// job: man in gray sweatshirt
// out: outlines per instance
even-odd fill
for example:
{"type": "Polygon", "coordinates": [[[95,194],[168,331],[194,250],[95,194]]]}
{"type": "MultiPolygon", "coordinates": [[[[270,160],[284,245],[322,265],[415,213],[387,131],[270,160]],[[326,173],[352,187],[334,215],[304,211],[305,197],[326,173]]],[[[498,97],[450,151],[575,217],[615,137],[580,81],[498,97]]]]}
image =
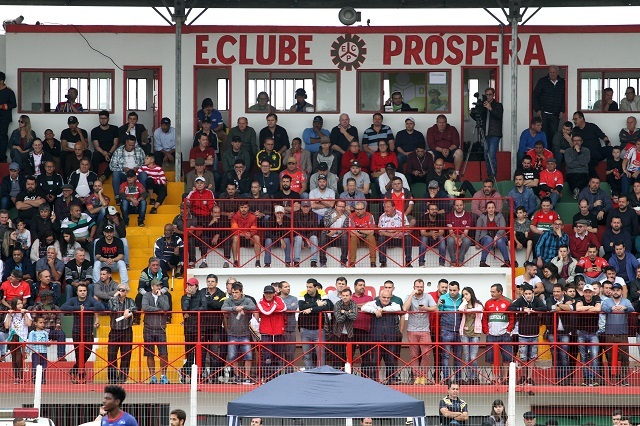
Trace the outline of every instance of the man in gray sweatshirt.
{"type": "Polygon", "coordinates": [[[162,293],[162,285],[161,281],[155,279],[151,281],[151,291],[144,294],[142,300],[142,311],[145,312],[143,334],[144,341],[151,344],[144,349],[151,378],[149,383],[157,385],[155,358],[155,346],[157,346],[161,372],[160,384],[169,384],[166,374],[168,362],[168,351],[166,343],[166,312],[170,312],[170,307],[167,295],[162,293]]]}
{"type": "Polygon", "coordinates": [[[231,298],[226,298],[222,306],[222,311],[227,314],[225,323],[228,336],[229,345],[227,355],[227,362],[230,364],[236,364],[236,383],[243,384],[255,384],[251,377],[252,355],[252,351],[250,343],[251,333],[250,327],[251,311],[256,310],[256,304],[252,299],[244,295],[242,282],[235,282],[231,287],[231,298]],[[237,365],[240,359],[244,359],[244,372],[237,365]],[[240,348],[240,353],[238,356],[238,348],[240,348]]]}

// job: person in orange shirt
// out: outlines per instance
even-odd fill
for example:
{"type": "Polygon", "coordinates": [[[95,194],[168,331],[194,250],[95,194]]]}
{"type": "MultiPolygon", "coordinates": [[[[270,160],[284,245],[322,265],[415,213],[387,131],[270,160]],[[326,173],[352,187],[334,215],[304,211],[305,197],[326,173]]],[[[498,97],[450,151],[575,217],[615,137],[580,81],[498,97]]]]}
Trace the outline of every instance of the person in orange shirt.
{"type": "Polygon", "coordinates": [[[249,211],[249,202],[244,200],[240,202],[239,209],[233,216],[231,220],[231,227],[234,231],[232,238],[232,245],[231,249],[234,262],[234,266],[239,267],[240,263],[239,254],[240,256],[240,238],[242,237],[252,241],[255,255],[255,267],[261,267],[260,259],[261,247],[260,237],[257,232],[257,226],[256,217],[253,213],[249,211]]]}

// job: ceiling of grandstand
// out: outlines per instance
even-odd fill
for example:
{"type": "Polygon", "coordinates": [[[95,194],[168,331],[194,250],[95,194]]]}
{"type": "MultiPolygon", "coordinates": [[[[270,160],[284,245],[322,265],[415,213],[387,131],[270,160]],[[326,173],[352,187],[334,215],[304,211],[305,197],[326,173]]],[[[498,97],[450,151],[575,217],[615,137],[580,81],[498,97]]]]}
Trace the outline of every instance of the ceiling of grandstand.
{"type": "MultiPolygon", "coordinates": [[[[513,1],[517,1],[520,7],[575,7],[604,6],[604,2],[599,0],[475,0],[271,0],[267,2],[263,0],[184,0],[182,5],[186,8],[288,8],[334,8],[339,9],[347,5],[356,8],[368,9],[373,8],[485,8],[508,7],[513,1]]],[[[167,7],[173,7],[176,0],[0,0],[0,5],[72,6],[167,7]]],[[[606,0],[606,6],[640,6],[640,0],[606,0]]]]}

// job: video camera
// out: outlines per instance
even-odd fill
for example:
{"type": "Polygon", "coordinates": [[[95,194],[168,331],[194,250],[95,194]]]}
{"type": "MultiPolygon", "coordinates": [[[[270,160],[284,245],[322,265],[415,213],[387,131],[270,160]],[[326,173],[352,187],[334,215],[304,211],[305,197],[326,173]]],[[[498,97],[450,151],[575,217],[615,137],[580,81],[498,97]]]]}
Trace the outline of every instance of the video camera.
{"type": "Polygon", "coordinates": [[[486,94],[479,95],[481,93],[477,92],[473,95],[477,100],[471,104],[474,104],[470,111],[470,115],[472,119],[474,119],[479,126],[484,128],[484,120],[486,116],[486,108],[484,107],[484,103],[487,102],[487,98],[486,94]]]}

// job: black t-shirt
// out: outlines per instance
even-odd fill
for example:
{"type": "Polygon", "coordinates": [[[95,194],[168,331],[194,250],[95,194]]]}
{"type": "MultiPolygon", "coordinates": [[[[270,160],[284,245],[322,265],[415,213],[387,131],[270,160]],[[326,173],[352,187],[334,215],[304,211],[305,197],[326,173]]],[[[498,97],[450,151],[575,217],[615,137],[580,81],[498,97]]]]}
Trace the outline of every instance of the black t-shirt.
{"type": "Polygon", "coordinates": [[[597,228],[598,224],[597,216],[595,214],[591,213],[585,216],[578,212],[573,217],[572,223],[575,228],[576,224],[577,221],[582,219],[587,220],[590,222],[590,226],[594,228],[597,228]]]}
{"type": "Polygon", "coordinates": [[[99,239],[96,243],[95,252],[96,256],[99,255],[103,258],[112,259],[116,257],[121,254],[124,254],[124,250],[122,241],[118,238],[114,237],[114,238],[111,244],[107,243],[104,237],[99,239]]]}
{"type": "Polygon", "coordinates": [[[91,141],[98,141],[99,145],[102,150],[109,151],[113,148],[114,144],[114,139],[118,137],[118,128],[113,125],[109,125],[108,129],[103,129],[99,126],[92,129],[91,134],[91,141]]]}
{"type": "MultiPolygon", "coordinates": [[[[274,194],[273,199],[276,200],[300,200],[300,195],[298,192],[291,190],[289,194],[285,194],[282,190],[280,190],[274,194]]],[[[275,204],[279,204],[285,207],[290,207],[292,203],[285,201],[276,201],[275,204]]]]}
{"type": "MultiPolygon", "coordinates": [[[[43,194],[38,190],[33,192],[23,191],[19,192],[16,197],[16,204],[20,201],[29,201],[34,200],[38,198],[44,198],[43,194]]],[[[30,220],[37,213],[39,209],[38,207],[30,207],[29,209],[23,210],[18,210],[18,216],[21,218],[30,220]]]]}
{"type": "MultiPolygon", "coordinates": [[[[589,333],[594,333],[598,331],[599,313],[580,312],[580,320],[576,322],[576,327],[578,330],[585,331],[589,333]]],[[[582,306],[596,306],[597,303],[601,303],[601,300],[599,296],[593,296],[591,302],[587,303],[584,298],[584,296],[580,296],[578,295],[575,300],[575,302],[582,302],[582,306]]]]}
{"type": "MultiPolygon", "coordinates": [[[[67,141],[67,143],[76,144],[74,143],[80,142],[80,134],[77,130],[75,136],[68,127],[62,131],[60,138],[67,141]]],[[[86,130],[82,129],[81,129],[83,137],[84,135],[85,140],[88,140],[88,135],[86,130]]]]}
{"type": "Polygon", "coordinates": [[[514,176],[520,174],[524,175],[524,180],[526,181],[538,179],[540,178],[540,174],[539,171],[533,168],[526,169],[522,168],[518,168],[514,174],[514,176]]]}

